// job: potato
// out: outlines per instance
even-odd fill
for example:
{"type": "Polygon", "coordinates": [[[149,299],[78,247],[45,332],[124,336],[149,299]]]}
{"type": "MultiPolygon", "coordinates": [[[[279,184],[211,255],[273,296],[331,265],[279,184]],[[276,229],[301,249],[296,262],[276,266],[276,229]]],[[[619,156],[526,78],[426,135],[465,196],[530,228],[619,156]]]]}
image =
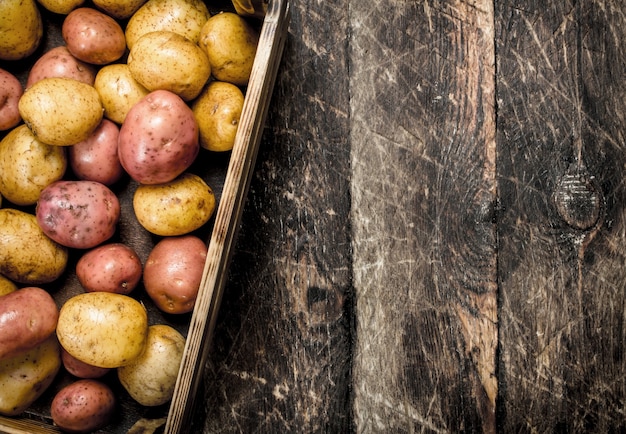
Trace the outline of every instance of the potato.
{"type": "Polygon", "coordinates": [[[246,86],[250,77],[259,39],[259,32],[244,18],[235,13],[229,12],[221,12],[208,19],[201,31],[199,46],[205,50],[208,56],[213,77],[218,80],[232,83],[239,86],[246,86]]]}
{"type": "Polygon", "coordinates": [[[11,358],[0,360],[0,414],[7,416],[16,416],[23,412],[49,388],[61,367],[60,347],[56,337],[53,333],[46,340],[27,351],[11,358]]]}
{"type": "Polygon", "coordinates": [[[2,275],[0,275],[0,296],[2,296],[12,292],[16,291],[18,288],[16,284],[6,277],[2,275]]]}
{"type": "Polygon", "coordinates": [[[148,33],[139,38],[133,46],[128,55],[127,63],[132,75],[138,82],[151,91],[162,89],[170,91],[178,95],[185,101],[189,101],[197,97],[208,80],[211,74],[209,60],[205,52],[194,42],[174,32],[163,30],[148,33]]]}
{"type": "Polygon", "coordinates": [[[119,127],[113,122],[107,119],[103,119],[100,124],[87,139],[70,147],[68,156],[69,164],[76,177],[82,180],[87,180],[99,182],[105,185],[109,186],[120,180],[124,173],[124,170],[120,163],[117,151],[117,145],[119,134],[119,127]]]}
{"type": "Polygon", "coordinates": [[[23,87],[17,78],[9,72],[0,68],[0,131],[8,130],[16,126],[21,120],[18,108],[18,103],[20,98],[23,93],[23,87]]]}
{"type": "Polygon", "coordinates": [[[41,230],[50,238],[63,246],[79,249],[87,249],[97,246],[112,237],[115,232],[120,216],[120,206],[118,198],[108,187],[98,182],[81,180],[60,180],[46,187],[42,192],[36,207],[36,217],[41,230]]]}
{"type": "Polygon", "coordinates": [[[67,15],[73,10],[82,5],[86,0],[37,0],[39,4],[49,11],[58,14],[67,15]]]}
{"type": "Polygon", "coordinates": [[[0,297],[0,360],[16,356],[35,347],[53,335],[56,327],[59,311],[53,298],[48,292],[38,287],[25,287],[0,297]]]}
{"type": "Polygon", "coordinates": [[[120,59],[126,51],[126,45],[124,32],[120,24],[111,17],[95,9],[83,7],[74,10],[67,15],[62,24],[62,35],[69,51],[78,59],[96,65],[104,65],[120,59]]]}
{"type": "Polygon", "coordinates": [[[39,140],[47,144],[63,146],[72,145],[88,138],[100,123],[103,116],[103,108],[98,93],[94,87],[74,79],[62,77],[51,77],[40,80],[26,89],[19,101],[18,108],[23,120],[39,140]]]}
{"type": "Polygon", "coordinates": [[[68,260],[68,253],[67,249],[47,237],[38,225],[34,215],[18,210],[6,208],[0,210],[0,273],[15,282],[33,285],[52,282],[60,276],[66,268],[68,260]]]}
{"type": "Polygon", "coordinates": [[[93,0],[93,4],[98,8],[110,16],[119,20],[123,20],[132,16],[147,0],[93,0]]]}
{"type": "Polygon", "coordinates": [[[32,66],[27,77],[26,88],[30,87],[35,83],[45,78],[56,77],[63,77],[77,80],[89,85],[93,85],[96,77],[96,71],[93,65],[91,65],[78,59],[71,54],[66,46],[63,45],[52,48],[41,56],[32,66]]]}
{"type": "Polygon", "coordinates": [[[232,0],[232,3],[237,13],[243,16],[247,16],[254,17],[263,20],[267,12],[268,4],[267,0],[262,2],[257,0],[232,0]]]}
{"type": "Polygon", "coordinates": [[[77,359],[61,347],[61,360],[64,367],[71,375],[80,378],[89,378],[91,379],[100,378],[112,370],[111,369],[98,367],[88,364],[77,359]]]}
{"type": "Polygon", "coordinates": [[[17,60],[25,58],[31,55],[39,47],[43,34],[43,25],[42,18],[35,0],[2,0],[0,3],[0,60],[17,60]]]}
{"type": "Polygon", "coordinates": [[[146,310],[143,305],[133,298],[126,295],[104,292],[89,292],[76,295],[67,300],[61,308],[57,325],[57,335],[63,348],[75,358],[91,365],[104,368],[116,368],[129,363],[140,355],[145,346],[148,329],[148,318],[146,310]]]}
{"type": "Polygon", "coordinates": [[[201,29],[210,16],[208,9],[204,1],[198,0],[149,0],[139,8],[129,20],[125,30],[125,34],[128,48],[132,49],[136,41],[145,34],[154,31],[166,30],[175,32],[197,44],[201,29]]]}
{"type": "Polygon", "coordinates": [[[118,141],[118,152],[121,163],[127,173],[138,182],[144,184],[158,184],[171,181],[186,170],[194,161],[199,151],[198,128],[193,113],[187,104],[174,93],[164,90],[158,90],[149,94],[132,107],[120,129],[120,133],[118,141]]]}
{"type": "Polygon", "coordinates": [[[189,233],[199,228],[207,222],[213,214],[216,202],[213,191],[199,176],[189,173],[185,173],[174,180],[167,183],[155,185],[141,185],[137,187],[133,197],[133,208],[138,221],[145,229],[154,234],[162,236],[177,236],[189,233]]]}
{"type": "Polygon", "coordinates": [[[167,237],[158,242],[151,251],[146,261],[143,278],[145,290],[158,308],[166,313],[177,314],[186,313],[193,310],[199,289],[207,256],[207,247],[201,239],[192,235],[176,237],[167,237]]]}
{"type": "Polygon", "coordinates": [[[118,377],[122,385],[133,399],[143,406],[156,406],[164,404],[172,399],[173,393],[185,347],[185,337],[172,327],[164,324],[157,324],[149,327],[146,347],[142,354],[132,362],[117,369],[118,377]]]}
{"type": "Polygon", "coordinates": [[[95,79],[94,85],[100,96],[104,109],[104,116],[117,124],[123,124],[129,109],[150,92],[133,78],[126,63],[104,65],[98,72],[95,79]]]}
{"type": "Polygon", "coordinates": [[[10,131],[0,143],[0,193],[7,199],[17,205],[31,205],[36,203],[42,190],[52,183],[59,180],[64,176],[67,165],[66,153],[64,148],[45,144],[38,140],[27,126],[23,124],[10,131]]]}
{"type": "Polygon", "coordinates": [[[62,388],[55,396],[51,405],[51,416],[54,424],[66,432],[77,433],[87,433],[105,427],[113,416],[116,406],[116,398],[110,387],[101,381],[92,379],[80,379],[62,388]]]}
{"type": "Polygon", "coordinates": [[[141,261],[135,251],[131,247],[121,243],[112,243],[100,246],[84,254],[78,261],[76,267],[76,275],[83,288],[89,292],[101,291],[122,294],[129,294],[137,286],[141,279],[143,270],[141,261]]]}
{"type": "Polygon", "coordinates": [[[234,143],[244,103],[244,94],[236,85],[226,82],[214,81],[208,84],[191,106],[199,128],[200,145],[209,151],[222,152],[232,150],[234,143]]]}

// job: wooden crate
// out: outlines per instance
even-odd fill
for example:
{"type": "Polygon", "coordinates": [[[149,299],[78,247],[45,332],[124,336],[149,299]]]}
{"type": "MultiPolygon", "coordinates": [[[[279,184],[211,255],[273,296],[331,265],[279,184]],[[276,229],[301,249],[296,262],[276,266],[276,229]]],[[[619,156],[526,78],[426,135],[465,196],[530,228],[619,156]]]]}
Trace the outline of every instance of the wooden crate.
{"type": "MultiPolygon", "coordinates": [[[[245,90],[246,97],[233,150],[227,153],[217,154],[202,150],[197,160],[188,171],[200,175],[214,190],[218,204],[215,214],[209,223],[194,233],[208,241],[208,253],[196,305],[192,313],[181,315],[166,315],[156,308],[140,286],[131,295],[144,303],[148,311],[150,324],[165,323],[174,327],[187,337],[186,346],[172,401],[162,406],[150,408],[141,406],[132,400],[118,382],[114,370],[105,377],[118,397],[118,411],[113,421],[98,433],[143,432],[161,432],[170,433],[189,432],[194,412],[195,398],[202,380],[202,373],[208,354],[235,241],[261,138],[275,80],[287,34],[290,12],[288,0],[269,0],[264,18],[259,19],[260,39],[249,84],[245,90]]],[[[0,417],[0,432],[21,434],[54,433],[61,432],[53,425],[49,411],[50,404],[57,390],[74,380],[62,370],[50,388],[22,415],[15,417],[0,417]]],[[[159,238],[145,231],[136,220],[132,211],[132,195],[137,185],[133,180],[127,180],[112,188],[118,195],[122,209],[122,218],[113,241],[124,241],[136,250],[143,262],[159,238]]],[[[66,275],[49,285],[40,285],[52,293],[59,306],[71,296],[83,291],[73,271],[81,252],[71,252],[66,275]]],[[[59,16],[43,12],[47,35],[39,51],[44,51],[61,44],[59,16]]],[[[4,68],[15,74],[24,83],[28,70],[37,56],[37,52],[29,60],[8,65],[0,64],[4,68]]],[[[232,3],[221,1],[221,6],[228,4],[232,10],[232,3]]],[[[210,9],[216,2],[206,1],[210,9]]]]}

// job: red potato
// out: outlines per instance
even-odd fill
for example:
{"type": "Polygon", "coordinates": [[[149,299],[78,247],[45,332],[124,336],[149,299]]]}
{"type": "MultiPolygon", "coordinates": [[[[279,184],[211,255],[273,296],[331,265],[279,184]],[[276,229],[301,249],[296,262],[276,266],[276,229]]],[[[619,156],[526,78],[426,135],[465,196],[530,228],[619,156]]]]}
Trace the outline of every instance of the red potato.
{"type": "Polygon", "coordinates": [[[43,342],[54,333],[59,315],[59,310],[52,296],[44,290],[38,287],[25,287],[0,297],[0,360],[18,355],[33,348],[43,342]]]}
{"type": "Polygon", "coordinates": [[[18,125],[21,120],[21,116],[18,109],[18,103],[20,98],[24,91],[23,87],[17,78],[9,72],[0,68],[0,131],[8,130],[18,125]]]}
{"type": "Polygon", "coordinates": [[[95,9],[84,7],[73,9],[65,18],[62,27],[62,35],[70,53],[79,59],[90,64],[103,65],[113,62],[121,58],[125,52],[126,45],[124,32],[119,23],[109,16],[95,9]]]}
{"type": "Polygon", "coordinates": [[[93,379],[81,379],[62,388],[53,399],[51,406],[51,414],[54,424],[66,432],[75,433],[86,433],[102,428],[108,424],[114,413],[116,405],[116,400],[111,388],[101,381],[93,379]]]}
{"type": "Polygon", "coordinates": [[[129,175],[135,180],[143,184],[159,184],[169,182],[185,171],[193,162],[199,152],[199,139],[198,126],[191,108],[177,95],[167,90],[156,90],[145,96],[130,109],[120,129],[118,144],[118,153],[121,164],[129,175]]]}
{"type": "Polygon", "coordinates": [[[86,249],[95,247],[112,237],[115,232],[120,216],[120,207],[119,200],[111,190],[103,184],[92,181],[83,181],[61,180],[48,185],[41,193],[36,208],[36,219],[42,231],[50,238],[60,244],[69,248],[86,249]]]}
{"type": "Polygon", "coordinates": [[[130,247],[119,242],[100,246],[84,254],[76,264],[76,274],[79,281],[87,292],[109,292],[127,295],[135,288],[141,279],[142,273],[142,264],[136,252],[130,247]]]}
{"type": "Polygon", "coordinates": [[[113,122],[107,119],[103,119],[99,125],[89,138],[70,147],[68,155],[70,166],[75,174],[79,179],[99,182],[105,185],[110,186],[119,180],[124,175],[124,170],[119,161],[117,150],[117,146],[119,134],[119,127],[113,122]]]}
{"type": "Polygon", "coordinates": [[[62,77],[74,79],[93,86],[95,81],[96,71],[93,65],[88,64],[74,57],[69,51],[66,46],[59,46],[49,50],[40,57],[34,64],[29,72],[26,84],[26,89],[44,78],[57,77],[62,77]]]}
{"type": "Polygon", "coordinates": [[[148,294],[158,308],[166,313],[179,314],[190,312],[194,307],[200,285],[207,254],[207,247],[201,239],[192,235],[164,238],[156,244],[148,256],[144,269],[144,286],[148,294]]]}
{"type": "Polygon", "coordinates": [[[110,368],[103,368],[88,364],[74,357],[63,348],[61,346],[61,358],[64,368],[73,376],[84,379],[94,379],[102,377],[110,371],[110,368]]]}

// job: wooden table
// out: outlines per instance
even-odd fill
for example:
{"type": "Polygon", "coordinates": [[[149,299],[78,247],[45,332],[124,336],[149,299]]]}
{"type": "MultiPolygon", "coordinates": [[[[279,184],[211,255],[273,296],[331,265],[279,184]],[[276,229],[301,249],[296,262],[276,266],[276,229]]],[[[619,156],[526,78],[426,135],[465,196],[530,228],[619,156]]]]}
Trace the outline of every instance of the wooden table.
{"type": "Polygon", "coordinates": [[[291,25],[211,351],[197,424],[205,432],[391,433],[400,432],[617,432],[626,428],[626,209],[626,52],[626,3],[620,0],[572,1],[502,1],[293,0],[291,25]]]}

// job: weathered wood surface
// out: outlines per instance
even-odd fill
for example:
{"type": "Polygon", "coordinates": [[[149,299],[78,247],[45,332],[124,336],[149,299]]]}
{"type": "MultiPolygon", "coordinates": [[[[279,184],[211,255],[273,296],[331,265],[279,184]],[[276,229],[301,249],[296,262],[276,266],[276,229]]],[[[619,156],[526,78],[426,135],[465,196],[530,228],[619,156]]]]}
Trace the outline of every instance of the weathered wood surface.
{"type": "Polygon", "coordinates": [[[525,1],[496,2],[496,20],[498,112],[497,134],[499,187],[502,211],[499,218],[500,340],[500,387],[498,419],[503,432],[622,432],[626,426],[625,403],[626,399],[625,318],[625,199],[624,178],[626,110],[626,52],[626,4],[620,0],[544,2],[525,1]]]}
{"type": "Polygon", "coordinates": [[[624,164],[626,5],[618,0],[584,2],[562,1],[329,1],[304,1],[292,2],[292,24],[223,305],[206,380],[204,432],[618,432],[626,427],[625,295],[624,164]]]}
{"type": "Polygon", "coordinates": [[[470,2],[398,2],[393,6],[373,0],[351,3],[353,61],[351,69],[352,222],[354,229],[354,277],[357,330],[354,360],[355,425],[359,432],[411,432],[420,429],[437,432],[492,431],[495,425],[497,318],[496,265],[495,81],[493,23],[493,1],[470,2]]]}
{"type": "Polygon", "coordinates": [[[347,1],[292,2],[291,28],[277,80],[266,129],[261,145],[231,269],[231,279],[225,290],[220,318],[215,332],[213,353],[207,370],[205,432],[349,432],[351,428],[350,389],[352,306],[349,211],[350,207],[348,63],[348,40],[347,1]]]}

